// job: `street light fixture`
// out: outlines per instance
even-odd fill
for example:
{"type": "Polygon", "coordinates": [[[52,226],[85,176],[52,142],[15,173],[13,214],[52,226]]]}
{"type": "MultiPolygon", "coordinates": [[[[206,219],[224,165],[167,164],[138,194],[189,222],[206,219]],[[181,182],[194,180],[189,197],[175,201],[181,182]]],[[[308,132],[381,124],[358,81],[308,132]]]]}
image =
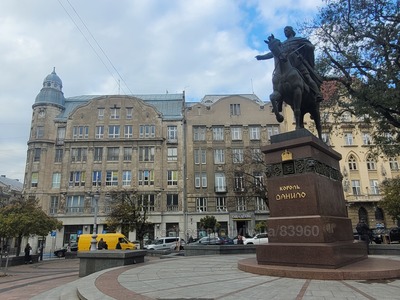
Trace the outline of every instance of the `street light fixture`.
{"type": "Polygon", "coordinates": [[[98,202],[100,195],[99,190],[96,190],[96,191],[93,198],[94,200],[94,216],[93,231],[91,243],[90,251],[94,251],[97,250],[97,222],[98,206],[98,202]]]}

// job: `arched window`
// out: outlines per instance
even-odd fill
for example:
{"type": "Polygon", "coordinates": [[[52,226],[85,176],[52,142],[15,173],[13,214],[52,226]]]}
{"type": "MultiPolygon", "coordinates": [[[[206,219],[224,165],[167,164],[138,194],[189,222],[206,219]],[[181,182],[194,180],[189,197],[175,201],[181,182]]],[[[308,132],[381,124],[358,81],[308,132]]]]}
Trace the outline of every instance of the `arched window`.
{"type": "Polygon", "coordinates": [[[383,210],[379,207],[377,207],[375,211],[375,218],[377,222],[382,222],[384,221],[384,217],[383,210]]]}
{"type": "Polygon", "coordinates": [[[366,224],[368,225],[369,221],[368,223],[368,215],[367,211],[364,207],[360,207],[358,211],[358,213],[359,221],[363,219],[364,219],[366,224]]]}
{"type": "Polygon", "coordinates": [[[350,171],[355,170],[359,169],[357,167],[357,163],[355,158],[354,155],[350,155],[348,159],[348,163],[349,169],[350,171]]]}
{"type": "Polygon", "coordinates": [[[368,155],[367,160],[366,158],[367,168],[370,172],[371,171],[376,170],[376,162],[375,158],[372,157],[372,155],[368,155]]]}

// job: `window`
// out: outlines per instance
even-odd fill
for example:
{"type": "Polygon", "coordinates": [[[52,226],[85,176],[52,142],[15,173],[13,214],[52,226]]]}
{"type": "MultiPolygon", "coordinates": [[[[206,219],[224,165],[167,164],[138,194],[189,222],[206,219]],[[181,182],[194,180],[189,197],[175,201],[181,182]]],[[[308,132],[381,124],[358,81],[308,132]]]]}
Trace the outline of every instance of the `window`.
{"type": "Polygon", "coordinates": [[[279,125],[269,125],[267,126],[268,140],[272,139],[271,138],[271,136],[278,134],[279,134],[279,125]]]}
{"type": "Polygon", "coordinates": [[[263,174],[260,172],[253,172],[254,184],[255,188],[261,190],[259,189],[264,189],[263,178],[263,174]]]}
{"type": "Polygon", "coordinates": [[[199,212],[206,212],[207,210],[207,198],[203,197],[198,197],[200,198],[196,198],[196,210],[199,212]]]}
{"type": "Polygon", "coordinates": [[[130,108],[126,108],[126,119],[132,119],[133,113],[133,108],[129,107],[130,108]]]}
{"type": "Polygon", "coordinates": [[[59,197],[57,196],[51,196],[50,201],[49,215],[50,214],[56,214],[58,211],[59,201],[59,197]]]}
{"type": "Polygon", "coordinates": [[[101,185],[102,177],[102,172],[100,171],[93,171],[92,176],[92,186],[99,186],[101,185]]]}
{"type": "Polygon", "coordinates": [[[353,195],[359,195],[361,194],[361,190],[360,181],[358,180],[351,180],[352,188],[353,195]]]}
{"type": "Polygon", "coordinates": [[[118,161],[119,159],[119,147],[108,147],[107,150],[107,161],[118,161]]]}
{"type": "Polygon", "coordinates": [[[230,114],[233,115],[240,115],[241,113],[240,108],[240,104],[230,104],[230,114]]]}
{"type": "Polygon", "coordinates": [[[245,190],[244,187],[244,178],[243,173],[239,172],[235,172],[234,177],[234,190],[237,192],[243,192],[245,190]]]}
{"type": "Polygon", "coordinates": [[[106,186],[117,186],[118,184],[118,171],[106,171],[106,186]]]}
{"type": "Polygon", "coordinates": [[[31,187],[37,187],[38,185],[38,174],[37,172],[33,172],[31,175],[31,187]]]}
{"type": "Polygon", "coordinates": [[[154,171],[152,170],[139,170],[138,177],[138,184],[143,186],[147,186],[154,185],[154,171]]]}
{"type": "Polygon", "coordinates": [[[374,180],[370,180],[370,193],[374,195],[378,195],[379,193],[379,184],[378,180],[372,179],[374,180]]]}
{"type": "Polygon", "coordinates": [[[38,138],[39,139],[44,137],[44,126],[38,126],[36,129],[36,138],[38,138]]]}
{"type": "Polygon", "coordinates": [[[351,113],[346,111],[347,112],[343,112],[341,116],[341,121],[344,122],[350,122],[351,120],[351,113]]]}
{"type": "Polygon", "coordinates": [[[64,142],[66,129],[65,127],[58,127],[57,130],[57,139],[56,141],[58,145],[62,144],[64,142]]]}
{"type": "Polygon", "coordinates": [[[125,147],[123,148],[124,154],[124,161],[131,161],[132,159],[132,148],[130,147],[125,147]]]}
{"type": "Polygon", "coordinates": [[[177,153],[177,149],[176,147],[172,147],[167,149],[167,161],[177,161],[178,156],[177,153]]]}
{"type": "Polygon", "coordinates": [[[197,164],[206,164],[206,150],[204,149],[194,149],[194,163],[197,164]]]}
{"type": "Polygon", "coordinates": [[[101,147],[95,147],[94,150],[94,161],[96,161],[97,162],[102,161],[103,157],[103,148],[101,147]]]}
{"type": "Polygon", "coordinates": [[[260,140],[260,126],[250,126],[249,129],[250,136],[250,140],[260,140]]]}
{"type": "Polygon", "coordinates": [[[155,126],[153,125],[140,125],[139,130],[139,137],[142,138],[151,138],[155,137],[155,126]]]}
{"type": "Polygon", "coordinates": [[[86,139],[88,138],[89,128],[88,126],[73,126],[73,139],[86,139]]]}
{"type": "Polygon", "coordinates": [[[252,161],[255,162],[261,162],[263,161],[263,157],[264,157],[262,153],[261,154],[261,149],[257,148],[252,148],[251,151],[252,161]]]}
{"type": "Polygon", "coordinates": [[[179,210],[178,199],[178,194],[167,194],[167,211],[177,211],[179,210]]]}
{"type": "Polygon", "coordinates": [[[57,148],[55,151],[55,160],[53,160],[57,163],[61,163],[63,160],[63,149],[57,148]]]}
{"type": "Polygon", "coordinates": [[[363,145],[368,145],[372,144],[371,137],[369,133],[362,133],[363,145]]]}
{"type": "Polygon", "coordinates": [[[87,160],[87,148],[72,148],[71,151],[71,161],[74,162],[86,162],[87,160]]]}
{"type": "Polygon", "coordinates": [[[214,164],[224,164],[225,162],[225,156],[224,149],[215,149],[214,152],[214,164]]]}
{"type": "Polygon", "coordinates": [[[57,172],[55,172],[54,174],[53,172],[52,179],[52,188],[60,188],[61,178],[61,173],[57,172]]]}
{"type": "Polygon", "coordinates": [[[98,139],[103,139],[104,135],[104,126],[96,126],[95,133],[95,138],[98,139]]]}
{"type": "Polygon", "coordinates": [[[238,140],[242,140],[242,128],[240,127],[231,127],[231,138],[233,141],[238,140]]]}
{"type": "Polygon", "coordinates": [[[155,211],[155,195],[153,194],[149,194],[147,195],[141,195],[139,200],[140,202],[141,207],[141,211],[155,211]]]}
{"type": "Polygon", "coordinates": [[[206,172],[195,172],[195,188],[207,187],[207,176],[206,172]]]}
{"type": "Polygon", "coordinates": [[[234,164],[243,163],[243,149],[232,149],[232,161],[234,164]]]}
{"type": "Polygon", "coordinates": [[[110,108],[110,118],[113,119],[119,119],[120,117],[120,108],[115,107],[111,107],[113,108],[110,108]]]}
{"type": "Polygon", "coordinates": [[[172,186],[170,185],[176,186],[178,182],[178,172],[176,171],[169,171],[171,170],[167,171],[167,185],[172,186]]]}
{"type": "Polygon", "coordinates": [[[125,125],[124,128],[124,138],[132,138],[133,136],[133,126],[131,125],[125,125]]]}
{"type": "Polygon", "coordinates": [[[217,211],[227,211],[226,198],[224,197],[217,197],[216,200],[216,207],[217,211]]]}
{"type": "Polygon", "coordinates": [[[39,162],[40,160],[41,152],[41,148],[35,148],[34,151],[34,156],[33,161],[35,162],[39,162]]]}
{"type": "Polygon", "coordinates": [[[247,210],[246,205],[245,197],[236,197],[237,211],[245,211],[247,210]]]}
{"type": "Polygon", "coordinates": [[[389,164],[391,171],[398,171],[399,169],[399,165],[397,159],[393,157],[390,157],[389,160],[389,164]]]}
{"type": "Polygon", "coordinates": [[[366,162],[367,164],[367,169],[370,171],[376,170],[376,162],[374,158],[370,155],[367,158],[366,162]]]}
{"type": "Polygon", "coordinates": [[[329,143],[329,133],[323,132],[322,135],[322,141],[325,143],[329,143]]]}
{"type": "Polygon", "coordinates": [[[351,170],[355,170],[359,169],[357,167],[357,163],[355,157],[352,155],[350,155],[348,161],[349,169],[351,170]]]}
{"type": "Polygon", "coordinates": [[[154,158],[155,148],[151,146],[146,146],[142,147],[139,147],[139,161],[142,162],[154,162],[154,158]]]}
{"type": "Polygon", "coordinates": [[[98,119],[100,120],[104,119],[104,108],[98,108],[98,119]]]}
{"type": "Polygon", "coordinates": [[[120,126],[118,125],[110,125],[108,129],[108,137],[111,138],[119,138],[120,136],[120,126]]]}
{"type": "Polygon", "coordinates": [[[351,133],[345,133],[344,136],[344,141],[345,145],[353,145],[353,134],[351,133]]]}
{"type": "Polygon", "coordinates": [[[220,126],[216,127],[213,127],[213,140],[216,141],[223,141],[224,139],[224,127],[220,126]]]}
{"type": "Polygon", "coordinates": [[[193,140],[196,141],[205,141],[206,133],[206,127],[204,126],[194,126],[193,129],[193,140]]]}
{"type": "Polygon", "coordinates": [[[72,171],[71,173],[70,171],[69,185],[70,187],[77,186],[85,186],[86,172],[84,171],[72,171]]]}
{"type": "Polygon", "coordinates": [[[76,195],[72,196],[68,196],[66,205],[67,213],[83,213],[84,209],[85,197],[82,195],[76,195]]]}
{"type": "Polygon", "coordinates": [[[223,173],[215,173],[215,192],[218,193],[218,192],[221,193],[227,192],[226,179],[225,174],[223,173]]]}
{"type": "Polygon", "coordinates": [[[125,170],[127,171],[123,171],[122,178],[122,185],[125,186],[129,186],[131,185],[132,175],[130,170],[125,170]]]}
{"type": "Polygon", "coordinates": [[[177,130],[177,126],[168,126],[167,129],[167,138],[168,142],[176,142],[178,141],[177,130]]]}
{"type": "Polygon", "coordinates": [[[257,197],[255,198],[256,202],[256,210],[259,211],[263,211],[267,210],[266,205],[266,204],[263,198],[259,197],[257,197]]]}

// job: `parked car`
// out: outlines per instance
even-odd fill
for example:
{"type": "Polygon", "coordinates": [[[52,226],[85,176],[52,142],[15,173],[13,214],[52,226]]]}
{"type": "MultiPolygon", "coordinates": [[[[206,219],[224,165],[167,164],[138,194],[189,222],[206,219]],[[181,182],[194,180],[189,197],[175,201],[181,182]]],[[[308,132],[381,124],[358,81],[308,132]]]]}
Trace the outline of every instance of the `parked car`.
{"type": "Polygon", "coordinates": [[[178,237],[160,237],[153,241],[153,243],[148,245],[145,245],[144,248],[148,250],[177,250],[177,248],[179,244],[180,250],[183,250],[185,245],[185,241],[182,239],[178,237]]]}
{"type": "Polygon", "coordinates": [[[246,238],[244,241],[244,245],[248,245],[253,244],[257,245],[260,244],[264,244],[268,243],[268,234],[266,233],[259,233],[261,234],[257,234],[252,238],[246,238]]]}
{"type": "Polygon", "coordinates": [[[392,242],[400,242],[400,227],[395,227],[390,229],[388,234],[389,236],[389,240],[390,244],[392,242]]]}
{"type": "MultiPolygon", "coordinates": [[[[61,257],[65,257],[65,253],[68,251],[68,247],[66,245],[65,247],[58,249],[54,251],[54,255],[61,258],[61,257]]],[[[74,252],[78,251],[78,245],[76,244],[72,244],[70,248],[71,253],[72,252],[74,252]]]]}
{"type": "Polygon", "coordinates": [[[372,241],[376,243],[377,244],[381,244],[384,240],[384,239],[387,234],[387,230],[383,228],[375,228],[377,229],[372,229],[372,241]]]}
{"type": "Polygon", "coordinates": [[[223,241],[218,237],[209,237],[208,236],[201,238],[198,242],[199,244],[206,245],[219,245],[223,244],[223,241]]]}
{"type": "Polygon", "coordinates": [[[225,237],[220,237],[220,238],[222,242],[222,244],[227,245],[232,245],[234,244],[234,240],[231,238],[224,236],[225,237]]]}

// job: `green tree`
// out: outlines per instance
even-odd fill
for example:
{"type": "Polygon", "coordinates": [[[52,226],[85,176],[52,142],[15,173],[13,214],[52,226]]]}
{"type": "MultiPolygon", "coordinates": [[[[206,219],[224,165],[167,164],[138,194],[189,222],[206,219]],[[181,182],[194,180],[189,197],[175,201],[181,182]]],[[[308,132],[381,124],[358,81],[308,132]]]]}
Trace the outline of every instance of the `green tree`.
{"type": "Polygon", "coordinates": [[[310,23],[303,26],[304,33],[313,36],[312,40],[316,43],[317,62],[316,67],[320,74],[327,80],[334,80],[338,83],[336,96],[341,108],[357,116],[363,118],[364,122],[371,122],[375,130],[372,136],[377,147],[390,156],[400,154],[400,71],[400,25],[400,7],[398,1],[388,0],[326,0],[326,5],[321,8],[316,18],[310,23]]]}
{"type": "Polygon", "coordinates": [[[55,218],[48,216],[40,207],[37,200],[30,199],[25,201],[18,201],[0,208],[0,236],[5,239],[12,238],[16,238],[17,242],[17,257],[21,250],[21,246],[22,238],[32,235],[47,236],[51,230],[60,229],[62,228],[62,223],[55,218]]]}
{"type": "Polygon", "coordinates": [[[206,215],[206,216],[200,219],[200,223],[202,227],[206,230],[208,234],[213,233],[215,233],[220,227],[220,225],[215,217],[216,216],[210,216],[206,215]]]}
{"type": "Polygon", "coordinates": [[[116,191],[111,193],[111,210],[107,217],[107,224],[110,228],[110,230],[117,230],[119,227],[123,233],[127,236],[130,231],[136,230],[136,236],[140,243],[141,250],[145,244],[143,243],[144,237],[148,234],[151,223],[147,221],[149,205],[148,200],[145,200],[145,195],[141,195],[134,191],[116,191]]]}
{"type": "Polygon", "coordinates": [[[378,203],[385,211],[387,213],[391,216],[393,220],[399,222],[400,220],[400,177],[395,177],[397,178],[388,179],[382,182],[381,186],[381,190],[384,195],[383,199],[378,203]]]}

